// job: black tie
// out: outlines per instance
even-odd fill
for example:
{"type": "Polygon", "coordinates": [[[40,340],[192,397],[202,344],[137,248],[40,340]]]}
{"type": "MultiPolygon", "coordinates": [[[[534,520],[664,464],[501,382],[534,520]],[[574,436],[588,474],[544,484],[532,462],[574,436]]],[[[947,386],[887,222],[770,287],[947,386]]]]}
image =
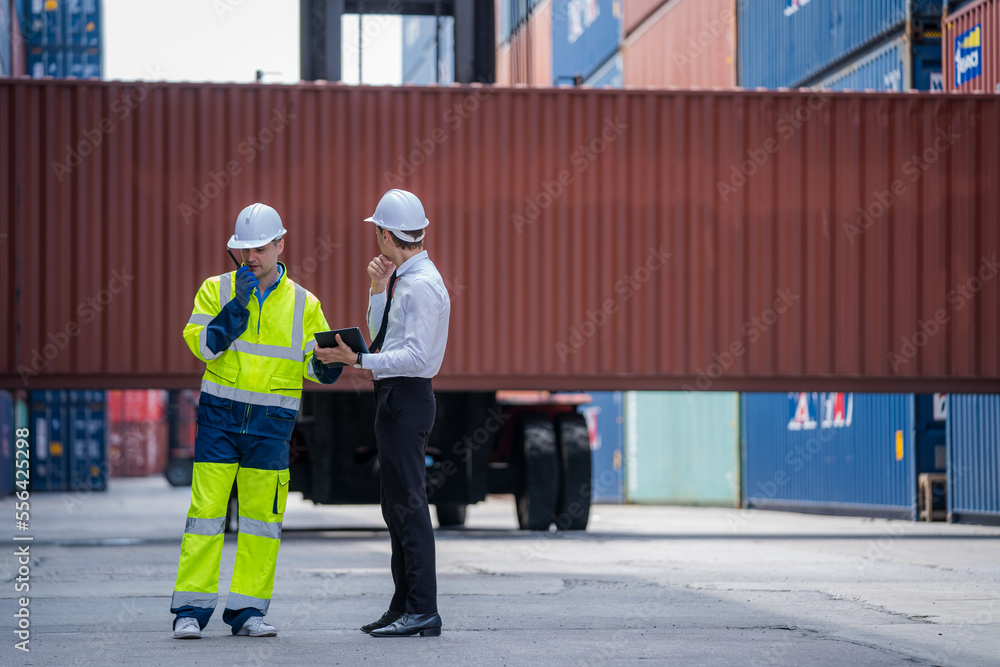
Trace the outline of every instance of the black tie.
{"type": "Polygon", "coordinates": [[[394,284],[398,278],[395,270],[390,278],[387,288],[387,299],[379,332],[376,337],[372,342],[370,349],[373,353],[379,351],[383,345],[387,330],[389,318],[389,312],[393,297],[394,284]]]}

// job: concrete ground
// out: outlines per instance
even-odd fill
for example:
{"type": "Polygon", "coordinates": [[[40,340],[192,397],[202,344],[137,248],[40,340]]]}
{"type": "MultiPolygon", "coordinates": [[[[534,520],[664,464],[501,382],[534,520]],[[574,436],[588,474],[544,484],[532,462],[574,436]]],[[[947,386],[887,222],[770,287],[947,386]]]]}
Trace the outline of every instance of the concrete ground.
{"type": "MultiPolygon", "coordinates": [[[[269,620],[279,628],[278,638],[233,637],[217,612],[201,641],[172,640],[169,606],[190,490],[170,488],[162,478],[113,479],[108,493],[32,495],[30,531],[14,530],[14,499],[8,496],[10,528],[0,591],[0,613],[7,628],[0,646],[0,664],[65,665],[117,664],[268,665],[554,664],[565,665],[645,664],[698,665],[1000,665],[1000,528],[705,508],[596,506],[586,533],[526,533],[517,530],[512,499],[500,497],[470,508],[466,529],[437,532],[440,610],[445,624],[441,638],[373,639],[357,629],[386,609],[390,592],[389,543],[377,506],[317,507],[291,494],[269,620]],[[30,654],[15,649],[16,569],[14,535],[30,535],[30,654]]],[[[226,593],[235,551],[235,538],[226,538],[220,594],[226,593]]]]}

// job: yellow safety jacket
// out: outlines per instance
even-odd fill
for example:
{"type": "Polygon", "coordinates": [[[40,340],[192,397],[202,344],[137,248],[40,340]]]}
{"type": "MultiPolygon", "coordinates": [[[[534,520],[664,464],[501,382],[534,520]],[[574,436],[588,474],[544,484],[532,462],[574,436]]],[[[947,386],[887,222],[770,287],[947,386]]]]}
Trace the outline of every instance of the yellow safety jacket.
{"type": "Polygon", "coordinates": [[[292,281],[281,263],[282,275],[260,305],[254,293],[245,309],[235,299],[235,271],[204,280],[196,296],[192,315],[183,332],[184,338],[192,352],[206,363],[197,418],[198,423],[227,431],[286,440],[290,438],[299,406],[304,377],[316,382],[332,383],[343,369],[328,369],[314,359],[315,333],[329,329],[318,299],[304,288],[292,281]]]}

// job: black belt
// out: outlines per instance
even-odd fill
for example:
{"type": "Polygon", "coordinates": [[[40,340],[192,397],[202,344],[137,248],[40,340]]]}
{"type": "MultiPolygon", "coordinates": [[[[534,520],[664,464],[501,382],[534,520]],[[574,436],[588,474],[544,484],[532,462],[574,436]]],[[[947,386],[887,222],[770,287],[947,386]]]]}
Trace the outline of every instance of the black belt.
{"type": "Polygon", "coordinates": [[[373,381],[376,390],[386,387],[398,385],[419,384],[431,385],[431,379],[429,378],[397,376],[399,377],[391,377],[373,381]]]}

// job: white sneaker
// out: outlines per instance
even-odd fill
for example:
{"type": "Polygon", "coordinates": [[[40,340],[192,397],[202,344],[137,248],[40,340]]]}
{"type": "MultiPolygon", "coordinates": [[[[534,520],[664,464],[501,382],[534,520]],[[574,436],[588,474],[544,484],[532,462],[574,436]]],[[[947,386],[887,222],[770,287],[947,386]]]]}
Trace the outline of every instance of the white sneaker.
{"type": "Polygon", "coordinates": [[[180,617],[175,620],[174,627],[174,639],[196,639],[202,637],[202,632],[198,622],[195,618],[189,617],[180,617]]]}
{"type": "Polygon", "coordinates": [[[270,625],[260,616],[253,616],[245,622],[245,623],[236,634],[240,636],[265,637],[272,637],[277,635],[277,631],[275,627],[270,625]]]}

